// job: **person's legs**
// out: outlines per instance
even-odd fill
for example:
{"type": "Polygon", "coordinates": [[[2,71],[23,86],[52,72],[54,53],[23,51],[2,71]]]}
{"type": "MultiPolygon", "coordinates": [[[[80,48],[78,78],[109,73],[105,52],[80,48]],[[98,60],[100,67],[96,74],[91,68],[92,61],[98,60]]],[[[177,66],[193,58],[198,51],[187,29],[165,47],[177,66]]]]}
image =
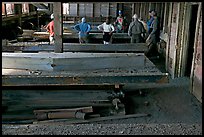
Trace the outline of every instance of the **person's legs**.
{"type": "Polygon", "coordinates": [[[105,32],[103,36],[104,44],[108,44],[106,43],[110,41],[110,37],[109,32],[105,32]]]}
{"type": "Polygon", "coordinates": [[[79,43],[82,44],[83,42],[82,38],[79,34],[79,43]]]}
{"type": "Polygon", "coordinates": [[[83,37],[84,43],[88,43],[89,41],[88,40],[88,36],[85,36],[83,37]]]}
{"type": "Polygon", "coordinates": [[[131,43],[135,43],[136,42],[135,39],[135,34],[132,34],[131,41],[131,43]]]}
{"type": "Polygon", "coordinates": [[[153,42],[149,44],[148,51],[144,54],[147,56],[153,56],[157,55],[157,48],[155,43],[153,42]]]}
{"type": "Polygon", "coordinates": [[[54,37],[52,36],[49,37],[50,43],[50,44],[54,44],[54,37]]]}

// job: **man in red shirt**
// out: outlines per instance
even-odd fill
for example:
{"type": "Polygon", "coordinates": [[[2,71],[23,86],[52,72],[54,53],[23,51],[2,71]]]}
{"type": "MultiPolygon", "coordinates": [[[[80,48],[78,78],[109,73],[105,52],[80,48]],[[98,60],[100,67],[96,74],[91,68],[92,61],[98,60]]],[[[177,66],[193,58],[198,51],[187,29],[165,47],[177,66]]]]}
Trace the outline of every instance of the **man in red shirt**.
{"type": "Polygon", "coordinates": [[[54,16],[55,15],[51,14],[51,17],[52,21],[46,26],[47,32],[48,30],[50,37],[49,35],[50,44],[54,44],[54,16]]]}

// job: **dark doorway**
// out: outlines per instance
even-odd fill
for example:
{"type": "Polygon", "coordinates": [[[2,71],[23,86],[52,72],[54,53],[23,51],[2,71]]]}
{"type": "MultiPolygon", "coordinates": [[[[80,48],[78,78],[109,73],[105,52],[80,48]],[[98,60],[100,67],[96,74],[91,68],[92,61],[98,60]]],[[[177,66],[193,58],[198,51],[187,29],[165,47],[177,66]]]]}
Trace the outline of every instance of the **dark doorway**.
{"type": "Polygon", "coordinates": [[[189,40],[187,52],[188,53],[187,56],[187,61],[185,73],[185,76],[190,77],[191,71],[192,63],[194,48],[194,41],[195,37],[196,23],[197,19],[198,5],[191,5],[191,15],[189,27],[189,40]]]}

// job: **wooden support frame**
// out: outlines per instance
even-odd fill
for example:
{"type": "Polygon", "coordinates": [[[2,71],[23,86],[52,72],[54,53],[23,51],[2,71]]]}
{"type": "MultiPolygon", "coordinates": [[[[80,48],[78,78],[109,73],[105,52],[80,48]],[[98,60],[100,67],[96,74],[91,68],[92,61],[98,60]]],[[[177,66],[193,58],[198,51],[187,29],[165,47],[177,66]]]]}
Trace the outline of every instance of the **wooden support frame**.
{"type": "MultiPolygon", "coordinates": [[[[195,35],[194,48],[193,58],[192,62],[194,62],[195,62],[197,50],[196,52],[195,48],[196,49],[198,45],[196,44],[198,39],[199,26],[200,22],[200,17],[202,10],[201,9],[202,5],[200,4],[199,3],[198,12],[198,13],[196,25],[197,27],[196,28],[195,35]]],[[[193,88],[192,84],[193,86],[193,77],[194,73],[193,72],[195,68],[195,64],[193,63],[192,64],[191,73],[190,77],[191,81],[191,87],[190,85],[191,90],[189,91],[192,91],[192,86],[193,88]]]]}
{"type": "Polygon", "coordinates": [[[171,1],[169,11],[168,26],[168,33],[167,31],[168,36],[168,40],[166,46],[166,53],[165,66],[167,72],[169,65],[169,55],[170,41],[171,30],[170,27],[171,29],[172,15],[173,8],[173,4],[171,1]]]}
{"type": "Polygon", "coordinates": [[[189,22],[185,20],[189,18],[189,13],[190,13],[189,11],[188,4],[186,1],[183,6],[184,6],[183,9],[183,16],[182,21],[183,19],[182,23],[181,34],[182,35],[180,39],[180,52],[179,61],[178,65],[179,65],[178,73],[178,77],[183,77],[184,75],[184,67],[183,69],[184,65],[183,67],[184,63],[183,65],[185,58],[182,56],[186,53],[184,53],[185,51],[184,49],[186,48],[187,44],[186,38],[187,40],[188,38],[188,33],[185,32],[188,32],[189,28],[189,22]]]}
{"type": "MultiPolygon", "coordinates": [[[[176,76],[177,78],[176,71],[176,64],[178,51],[177,47],[178,41],[179,25],[179,17],[177,17],[176,22],[176,26],[177,24],[176,29],[176,33],[175,46],[174,44],[175,48],[174,47],[175,51],[174,49],[173,60],[173,66],[172,67],[173,69],[171,77],[174,79],[176,76]]],[[[180,3],[178,3],[178,7],[177,8],[178,12],[177,15],[180,15],[180,3]]]]}
{"type": "MultiPolygon", "coordinates": [[[[197,45],[199,31],[200,21],[202,9],[202,3],[199,3],[198,10],[196,25],[195,37],[194,46],[194,50],[192,64],[191,72],[190,77],[190,93],[194,94],[194,95],[202,104],[202,90],[200,91],[199,92],[198,88],[196,92],[195,85],[193,85],[197,82],[198,84],[197,80],[196,82],[194,78],[195,73],[195,69],[196,65],[195,67],[196,64],[195,64],[197,57],[196,58],[197,52],[198,43],[197,45]]],[[[198,85],[201,86],[202,89],[202,85],[198,85]]],[[[202,79],[201,80],[202,82],[202,79]]]]}
{"type": "Polygon", "coordinates": [[[54,30],[55,34],[54,32],[55,44],[55,53],[62,53],[63,51],[62,36],[63,38],[63,18],[62,7],[62,3],[60,2],[54,2],[53,8],[54,14],[53,12],[54,16],[54,30]]]}

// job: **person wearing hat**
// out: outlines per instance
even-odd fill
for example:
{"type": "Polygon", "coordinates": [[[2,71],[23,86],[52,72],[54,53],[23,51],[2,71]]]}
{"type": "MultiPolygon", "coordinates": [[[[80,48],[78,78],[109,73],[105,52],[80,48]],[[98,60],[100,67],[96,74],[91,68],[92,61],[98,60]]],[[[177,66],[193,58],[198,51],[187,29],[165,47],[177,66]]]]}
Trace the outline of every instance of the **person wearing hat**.
{"type": "Polygon", "coordinates": [[[134,14],[133,18],[132,16],[133,20],[130,24],[128,30],[128,35],[131,36],[131,43],[141,43],[145,36],[146,31],[145,30],[144,26],[143,25],[138,19],[138,18],[137,14],[134,14]]]}
{"type": "Polygon", "coordinates": [[[54,16],[52,13],[50,17],[51,18],[51,22],[46,26],[47,31],[49,32],[49,36],[50,44],[54,44],[54,16]]]}
{"type": "Polygon", "coordinates": [[[91,28],[90,24],[87,23],[85,18],[84,16],[81,20],[82,21],[74,26],[74,27],[78,32],[79,30],[79,42],[80,44],[84,43],[88,43],[88,36],[91,29],[91,28]]]}
{"type": "Polygon", "coordinates": [[[115,22],[114,23],[114,24],[116,28],[116,32],[119,33],[117,32],[122,32],[124,28],[123,26],[124,22],[123,24],[124,19],[122,15],[122,11],[120,9],[118,13],[120,15],[117,17],[115,22]]]}

